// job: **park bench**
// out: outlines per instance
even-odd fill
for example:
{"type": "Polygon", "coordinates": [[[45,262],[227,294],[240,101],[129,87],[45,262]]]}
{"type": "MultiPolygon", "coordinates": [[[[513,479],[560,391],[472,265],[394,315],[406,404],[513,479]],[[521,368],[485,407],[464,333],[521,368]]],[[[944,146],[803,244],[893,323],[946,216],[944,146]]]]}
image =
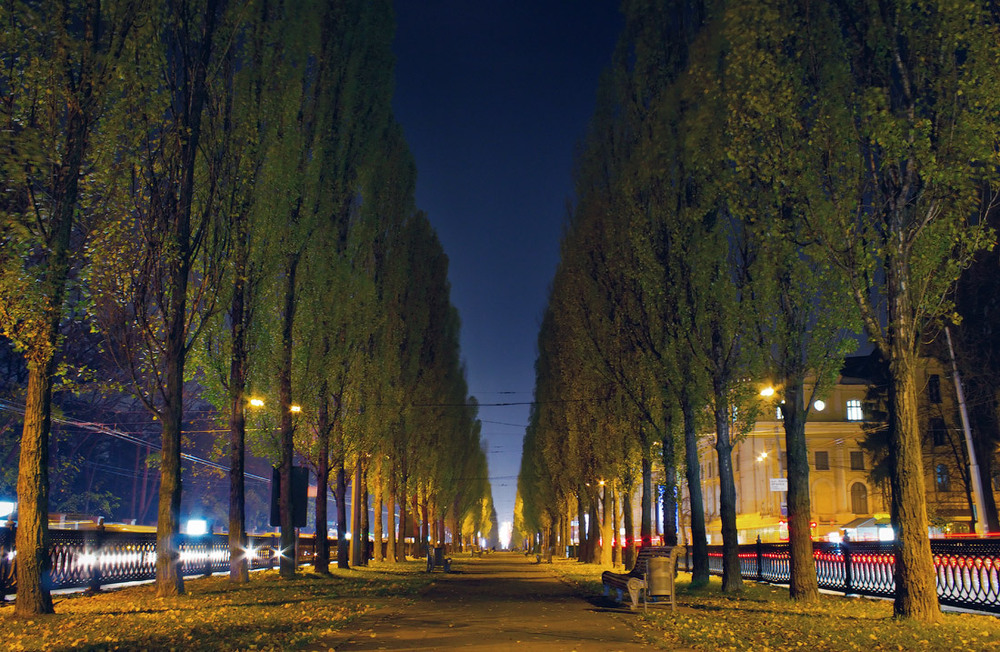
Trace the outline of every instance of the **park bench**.
{"type": "Polygon", "coordinates": [[[444,546],[438,546],[428,550],[427,565],[427,572],[432,572],[436,568],[442,568],[446,573],[450,572],[451,558],[445,557],[445,550],[444,546]]]}
{"type": "Polygon", "coordinates": [[[652,598],[670,596],[671,608],[675,608],[674,585],[674,577],[677,558],[685,552],[683,546],[645,546],[640,548],[634,565],[629,573],[623,574],[606,571],[602,574],[602,583],[604,587],[604,595],[609,596],[612,590],[616,592],[618,601],[623,602],[624,591],[628,591],[630,599],[630,608],[636,609],[641,595],[644,605],[652,598]]]}

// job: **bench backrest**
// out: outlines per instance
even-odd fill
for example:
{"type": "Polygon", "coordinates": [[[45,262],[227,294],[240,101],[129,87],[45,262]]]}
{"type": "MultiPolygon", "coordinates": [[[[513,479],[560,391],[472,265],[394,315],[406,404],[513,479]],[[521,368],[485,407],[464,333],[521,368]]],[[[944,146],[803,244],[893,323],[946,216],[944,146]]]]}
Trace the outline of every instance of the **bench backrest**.
{"type": "Polygon", "coordinates": [[[634,565],[629,574],[638,577],[644,577],[647,571],[648,560],[653,557],[670,557],[676,562],[676,557],[683,553],[684,549],[682,546],[645,546],[640,548],[634,565]]]}

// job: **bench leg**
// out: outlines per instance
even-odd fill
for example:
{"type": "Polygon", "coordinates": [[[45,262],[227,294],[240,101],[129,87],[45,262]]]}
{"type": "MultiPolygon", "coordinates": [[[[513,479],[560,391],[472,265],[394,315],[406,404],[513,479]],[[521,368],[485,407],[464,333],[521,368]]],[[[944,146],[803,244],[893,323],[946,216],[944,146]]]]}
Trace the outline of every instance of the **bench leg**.
{"type": "Polygon", "coordinates": [[[630,586],[629,591],[632,609],[637,609],[638,606],[641,589],[634,588],[630,586]]]}
{"type": "Polygon", "coordinates": [[[641,594],[646,588],[646,584],[644,581],[637,578],[630,578],[627,585],[631,601],[631,608],[634,610],[638,608],[639,600],[641,594]]]}

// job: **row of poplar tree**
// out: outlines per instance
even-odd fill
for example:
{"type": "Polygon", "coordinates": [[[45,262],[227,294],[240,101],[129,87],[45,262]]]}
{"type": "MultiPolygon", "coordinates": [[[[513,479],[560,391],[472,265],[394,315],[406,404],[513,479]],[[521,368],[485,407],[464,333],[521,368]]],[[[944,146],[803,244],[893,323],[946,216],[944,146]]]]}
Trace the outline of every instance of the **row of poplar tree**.
{"type": "MultiPolygon", "coordinates": [[[[327,565],[327,482],[333,482],[342,533],[350,529],[343,514],[348,476],[362,505],[372,496],[376,555],[387,532],[389,556],[401,556],[404,537],[443,539],[446,522],[457,542],[463,531],[488,531],[494,518],[474,399],[470,399],[459,355],[459,319],[449,297],[447,258],[426,216],[414,207],[415,166],[391,109],[393,16],[390,0],[184,0],[68,0],[57,2],[11,0],[0,3],[0,179],[0,328],[29,368],[18,476],[17,613],[34,614],[53,610],[44,577],[47,570],[48,450],[53,385],[80,371],[65,362],[75,340],[64,335],[74,324],[96,333],[127,387],[162,425],[157,536],[157,595],[183,593],[177,538],[181,491],[181,447],[185,397],[193,390],[214,403],[229,425],[231,578],[247,582],[243,473],[247,446],[275,461],[280,473],[281,548],[293,549],[292,466],[296,454],[308,460],[318,474],[317,531],[319,570],[327,565]],[[264,398],[264,409],[248,412],[249,398],[264,398]],[[424,532],[413,531],[416,516],[424,532]]],[[[281,576],[295,572],[292,555],[281,556],[281,576]]]]}
{"type": "Polygon", "coordinates": [[[809,527],[809,473],[804,428],[811,405],[835,384],[843,359],[862,333],[887,362],[889,486],[896,539],[896,615],[930,621],[940,617],[928,533],[914,371],[923,338],[956,319],[951,293],[956,280],[977,253],[992,247],[993,234],[984,224],[1000,183],[1000,10],[994,2],[939,2],[766,0],[752,3],[722,0],[624,0],[624,32],[598,92],[597,106],[576,169],[576,196],[539,337],[535,404],[524,445],[516,520],[519,529],[556,538],[571,517],[581,522],[581,559],[609,562],[620,508],[631,533],[631,498],[641,486],[641,541],[651,541],[652,466],[661,462],[665,480],[663,520],[667,543],[677,543],[676,490],[683,476],[689,498],[694,584],[709,579],[698,447],[709,432],[718,458],[723,564],[722,591],[740,591],[732,449],[765,408],[757,392],[766,383],[779,388],[786,437],[792,598],[810,600],[818,596],[809,527]]]}

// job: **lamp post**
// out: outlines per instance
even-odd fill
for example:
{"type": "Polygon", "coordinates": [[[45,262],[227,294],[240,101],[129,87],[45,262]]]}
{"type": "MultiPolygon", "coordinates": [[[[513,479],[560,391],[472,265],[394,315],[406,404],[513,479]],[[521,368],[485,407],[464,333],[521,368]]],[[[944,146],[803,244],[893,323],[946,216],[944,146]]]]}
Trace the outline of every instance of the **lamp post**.
{"type": "Polygon", "coordinates": [[[968,453],[970,478],[976,511],[974,516],[976,533],[981,536],[985,535],[988,529],[985,522],[984,486],[983,488],[971,432],[964,395],[956,362],[949,328],[945,327],[945,331],[952,364],[954,382],[956,390],[956,397],[959,404],[960,414],[968,453]]]}

